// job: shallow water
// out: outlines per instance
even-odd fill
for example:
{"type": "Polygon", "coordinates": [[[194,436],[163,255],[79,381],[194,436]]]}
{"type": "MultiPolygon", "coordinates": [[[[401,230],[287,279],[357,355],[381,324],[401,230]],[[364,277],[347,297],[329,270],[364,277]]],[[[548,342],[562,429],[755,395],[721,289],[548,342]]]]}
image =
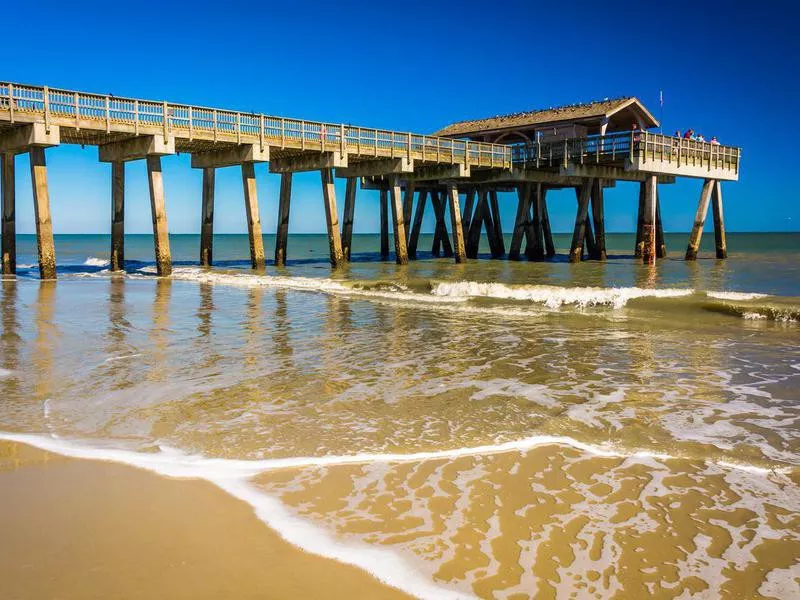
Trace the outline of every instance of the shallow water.
{"type": "MultiPolygon", "coordinates": [[[[154,277],[150,236],[127,237],[128,273],[113,276],[107,272],[108,236],[56,236],[60,281],[38,281],[32,237],[19,236],[20,277],[1,284],[0,428],[8,438],[72,456],[115,460],[172,476],[205,478],[254,507],[261,519],[299,547],[361,567],[392,586],[422,597],[643,597],[787,597],[800,594],[800,234],[729,234],[729,260],[681,261],[687,236],[668,234],[669,257],[650,269],[631,258],[632,236],[611,234],[608,263],[473,261],[460,265],[424,254],[407,268],[376,260],[377,236],[355,236],[353,264],[334,274],[327,265],[325,236],[291,236],[288,268],[256,275],[247,269],[245,236],[216,236],[214,270],[196,267],[198,236],[173,236],[173,279],[154,277]]],[[[567,236],[556,236],[557,248],[568,246],[567,236]]]]}

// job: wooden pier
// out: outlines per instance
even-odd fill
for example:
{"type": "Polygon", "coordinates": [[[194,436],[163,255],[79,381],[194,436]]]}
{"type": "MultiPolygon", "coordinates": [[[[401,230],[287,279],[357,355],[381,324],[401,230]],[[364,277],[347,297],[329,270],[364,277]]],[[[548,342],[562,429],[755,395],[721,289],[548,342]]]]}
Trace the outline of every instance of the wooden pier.
{"type": "Polygon", "coordinates": [[[16,273],[15,226],[15,155],[29,153],[41,278],[55,278],[56,270],[45,149],[63,144],[97,145],[100,162],[112,163],[111,270],[124,267],[125,162],[146,160],[150,195],[157,274],[172,272],[161,158],[182,152],[191,154],[191,166],[203,171],[200,265],[212,265],[215,169],[235,165],[241,169],[252,269],[264,270],[265,258],[254,164],[267,161],[271,173],[281,174],[274,264],[283,266],[286,260],[293,172],[320,171],[331,263],[335,268],[350,260],[357,188],[380,190],[381,257],[389,257],[389,218],[392,223],[395,261],[400,264],[416,259],[422,218],[429,200],[436,222],[432,252],[462,262],[477,255],[482,232],[487,234],[492,258],[543,260],[555,254],[546,201],[549,189],[570,187],[576,190],[577,210],[569,260],[595,259],[606,260],[603,190],[619,181],[639,182],[636,255],[651,264],[665,255],[657,184],[670,184],[680,175],[704,180],[685,259],[695,260],[710,202],[713,208],[717,258],[726,258],[721,182],[738,180],[741,149],[649,133],[658,124],[635,97],[454,124],[431,136],[104,95],[0,82],[0,158],[2,162],[2,274],[16,273]],[[500,216],[499,191],[517,191],[516,218],[510,246],[505,248],[500,216]],[[347,179],[343,223],[339,224],[334,177],[347,179]]]}

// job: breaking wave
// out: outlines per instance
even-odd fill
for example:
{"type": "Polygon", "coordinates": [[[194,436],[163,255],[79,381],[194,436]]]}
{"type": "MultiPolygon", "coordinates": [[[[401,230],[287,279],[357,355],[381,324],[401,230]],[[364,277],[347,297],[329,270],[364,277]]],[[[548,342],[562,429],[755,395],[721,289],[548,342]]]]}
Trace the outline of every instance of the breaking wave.
{"type": "Polygon", "coordinates": [[[83,265],[87,266],[100,267],[105,267],[110,264],[110,260],[94,257],[89,257],[84,261],[83,265]]]}

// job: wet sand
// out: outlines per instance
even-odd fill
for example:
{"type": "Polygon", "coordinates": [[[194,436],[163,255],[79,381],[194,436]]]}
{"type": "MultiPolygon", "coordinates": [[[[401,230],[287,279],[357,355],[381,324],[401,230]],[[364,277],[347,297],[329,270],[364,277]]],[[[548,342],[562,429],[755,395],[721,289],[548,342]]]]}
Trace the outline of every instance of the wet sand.
{"type": "Polygon", "coordinates": [[[27,599],[156,598],[355,598],[386,599],[407,597],[385,586],[361,570],[302,552],[282,539],[257,519],[250,507],[234,499],[207,482],[163,478],[138,469],[109,463],[69,459],[18,444],[0,442],[0,596],[5,600],[27,599]]]}

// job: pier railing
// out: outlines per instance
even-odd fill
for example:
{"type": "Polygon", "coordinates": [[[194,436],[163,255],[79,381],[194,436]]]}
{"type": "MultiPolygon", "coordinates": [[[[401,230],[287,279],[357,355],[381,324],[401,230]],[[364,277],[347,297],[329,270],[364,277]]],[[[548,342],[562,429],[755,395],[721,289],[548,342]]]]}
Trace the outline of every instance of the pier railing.
{"type": "Polygon", "coordinates": [[[602,136],[598,135],[547,142],[537,142],[513,146],[513,164],[541,168],[555,168],[578,164],[617,164],[631,158],[641,159],[643,163],[654,161],[681,166],[706,167],[710,169],[726,169],[738,173],[741,154],[741,148],[715,144],[642,131],[629,131],[602,136]]]}
{"type": "Polygon", "coordinates": [[[303,120],[179,104],[135,99],[0,82],[0,114],[7,114],[12,122],[22,116],[36,115],[48,124],[113,131],[128,131],[137,134],[155,130],[185,138],[242,143],[259,143],[273,147],[298,149],[302,151],[335,151],[367,157],[406,157],[427,162],[462,164],[472,166],[509,169],[512,165],[512,149],[506,145],[460,140],[355,126],[303,120]]]}

